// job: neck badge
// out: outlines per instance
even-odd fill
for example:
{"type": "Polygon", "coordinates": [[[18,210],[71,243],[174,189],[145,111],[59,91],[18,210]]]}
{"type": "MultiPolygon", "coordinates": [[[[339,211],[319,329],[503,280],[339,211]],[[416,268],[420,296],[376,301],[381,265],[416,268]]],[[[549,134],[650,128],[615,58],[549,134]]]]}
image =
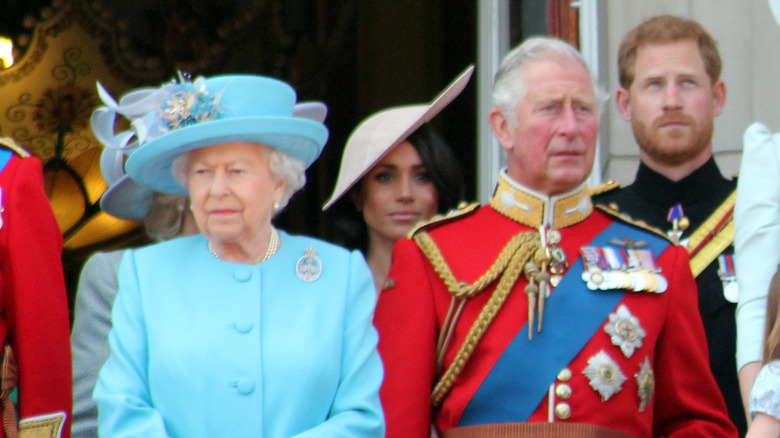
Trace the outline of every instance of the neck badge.
{"type": "Polygon", "coordinates": [[[667,218],[667,221],[672,224],[672,230],[667,231],[667,235],[677,244],[688,245],[682,241],[682,233],[690,227],[690,222],[688,218],[684,216],[683,208],[681,204],[679,203],[670,208],[667,218]]]}

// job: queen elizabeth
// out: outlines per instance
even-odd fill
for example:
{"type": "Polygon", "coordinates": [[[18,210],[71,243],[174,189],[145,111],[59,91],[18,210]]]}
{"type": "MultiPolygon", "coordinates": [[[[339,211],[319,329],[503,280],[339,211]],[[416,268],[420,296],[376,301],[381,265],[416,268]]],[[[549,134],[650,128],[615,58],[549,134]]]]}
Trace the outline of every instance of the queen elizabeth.
{"type": "MultiPolygon", "coordinates": [[[[384,422],[378,395],[383,370],[376,349],[377,335],[370,321],[376,299],[371,276],[362,255],[312,238],[288,234],[273,227],[272,218],[305,183],[304,170],[318,157],[329,135],[323,123],[325,105],[313,104],[308,118],[293,112],[296,92],[284,82],[261,76],[229,75],[191,81],[180,79],[157,89],[145,89],[128,94],[117,104],[100,90],[109,110],[129,117],[133,129],[115,136],[117,143],[135,150],[125,164],[131,178],[154,191],[189,195],[193,216],[202,234],[177,239],[125,252],[118,274],[119,291],[113,308],[109,358],[100,372],[95,392],[100,436],[127,437],[375,437],[384,436],[384,422]]],[[[98,119],[92,129],[106,131],[98,119]]]]}

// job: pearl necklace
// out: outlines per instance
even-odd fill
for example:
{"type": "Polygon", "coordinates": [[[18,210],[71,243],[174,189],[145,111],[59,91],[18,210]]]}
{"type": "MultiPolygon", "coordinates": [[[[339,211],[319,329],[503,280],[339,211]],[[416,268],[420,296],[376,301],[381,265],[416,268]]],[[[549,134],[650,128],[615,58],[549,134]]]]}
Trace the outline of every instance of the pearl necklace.
{"type": "MultiPolygon", "coordinates": [[[[280,237],[276,229],[273,226],[271,229],[271,235],[267,249],[267,250],[262,260],[260,260],[260,263],[264,262],[278,252],[280,244],[280,237]]],[[[216,259],[220,260],[224,260],[218,254],[214,248],[211,241],[207,241],[207,246],[208,250],[216,259]]]]}

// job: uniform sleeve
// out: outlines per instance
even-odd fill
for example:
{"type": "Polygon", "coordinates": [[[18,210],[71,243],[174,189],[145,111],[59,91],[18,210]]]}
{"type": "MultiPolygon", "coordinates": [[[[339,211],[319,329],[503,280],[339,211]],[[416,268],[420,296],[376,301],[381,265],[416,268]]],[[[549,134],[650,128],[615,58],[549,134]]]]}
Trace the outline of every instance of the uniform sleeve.
{"type": "Polygon", "coordinates": [[[112,320],[113,326],[109,334],[110,356],[100,371],[94,394],[98,407],[98,435],[115,438],[132,437],[159,438],[168,437],[162,416],[155,409],[151,401],[148,385],[147,333],[143,313],[142,296],[137,279],[137,273],[133,250],[128,250],[123,258],[118,275],[119,289],[112,312],[112,320]]]}
{"type": "Polygon", "coordinates": [[[327,421],[295,437],[317,437],[383,437],[385,430],[383,413],[379,398],[379,389],[382,383],[383,373],[382,365],[377,349],[378,334],[372,323],[372,315],[375,309],[376,295],[372,276],[362,255],[356,251],[350,255],[350,269],[343,338],[342,365],[340,381],[327,421]]]}
{"type": "Polygon", "coordinates": [[[109,356],[108,335],[111,328],[111,308],[117,292],[117,271],[122,252],[104,253],[100,252],[94,255],[87,260],[82,270],[78,284],[74,314],[74,322],[71,335],[71,347],[73,362],[73,394],[74,398],[72,438],[85,438],[97,436],[97,407],[92,397],[99,370],[109,356]]]}
{"type": "Polygon", "coordinates": [[[431,284],[429,277],[428,261],[411,240],[401,238],[394,248],[392,265],[388,278],[395,282],[395,286],[386,289],[380,293],[375,319],[375,323],[379,332],[379,351],[385,366],[385,379],[380,393],[387,423],[387,434],[388,438],[427,437],[430,430],[431,420],[430,397],[433,385],[437,331],[431,284]]]}
{"type": "Polygon", "coordinates": [[[24,159],[14,156],[3,171],[0,181],[2,188],[2,226],[7,233],[7,252],[2,270],[3,296],[7,321],[8,337],[18,365],[19,411],[20,428],[45,425],[46,436],[70,437],[70,419],[72,400],[72,384],[69,335],[70,331],[67,298],[61,261],[62,249],[62,236],[43,188],[42,168],[39,161],[32,157],[24,159]]]}
{"type": "Polygon", "coordinates": [[[770,280],[780,262],[780,167],[777,162],[780,151],[780,138],[771,134],[765,126],[757,123],[750,126],[745,133],[743,156],[738,180],[737,197],[735,208],[735,257],[739,294],[736,314],[737,322],[737,363],[738,369],[748,363],[760,360],[765,317],[766,297],[770,280]]]}
{"type": "Polygon", "coordinates": [[[689,268],[687,252],[681,247],[671,247],[659,259],[670,285],[665,293],[668,301],[666,320],[656,346],[654,366],[656,389],[654,396],[654,436],[675,437],[691,436],[712,437],[737,437],[736,429],[727,416],[725,403],[709,367],[707,343],[698,308],[697,286],[689,268]]]}

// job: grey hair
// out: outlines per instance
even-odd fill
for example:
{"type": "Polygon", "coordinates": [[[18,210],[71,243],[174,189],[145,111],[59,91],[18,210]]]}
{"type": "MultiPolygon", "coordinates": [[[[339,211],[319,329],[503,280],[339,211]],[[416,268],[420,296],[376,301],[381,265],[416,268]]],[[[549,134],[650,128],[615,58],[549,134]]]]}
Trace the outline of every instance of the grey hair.
{"type": "MultiPolygon", "coordinates": [[[[285,180],[285,188],[281,198],[278,204],[274,206],[274,216],[282,211],[288,204],[292,196],[305,185],[306,181],[305,171],[306,167],[303,161],[293,158],[286,153],[278,149],[268,146],[270,151],[269,160],[269,167],[272,175],[275,181],[285,180]]],[[[188,174],[191,164],[191,157],[192,151],[186,151],[179,155],[172,164],[171,170],[175,179],[185,190],[188,186],[188,174]]]]}
{"type": "Polygon", "coordinates": [[[184,195],[180,195],[155,192],[153,196],[152,203],[143,220],[145,229],[148,235],[156,241],[163,241],[177,236],[181,234],[184,220],[185,209],[187,205],[188,197],[184,195]]]}
{"type": "Polygon", "coordinates": [[[516,122],[516,108],[525,97],[528,90],[525,74],[527,67],[534,62],[562,56],[573,60],[581,64],[590,77],[596,99],[597,113],[601,115],[604,105],[608,98],[608,94],[598,82],[579,51],[569,44],[559,39],[551,37],[531,37],[505,55],[495,76],[492,93],[493,103],[509,121],[513,126],[516,122]]]}

